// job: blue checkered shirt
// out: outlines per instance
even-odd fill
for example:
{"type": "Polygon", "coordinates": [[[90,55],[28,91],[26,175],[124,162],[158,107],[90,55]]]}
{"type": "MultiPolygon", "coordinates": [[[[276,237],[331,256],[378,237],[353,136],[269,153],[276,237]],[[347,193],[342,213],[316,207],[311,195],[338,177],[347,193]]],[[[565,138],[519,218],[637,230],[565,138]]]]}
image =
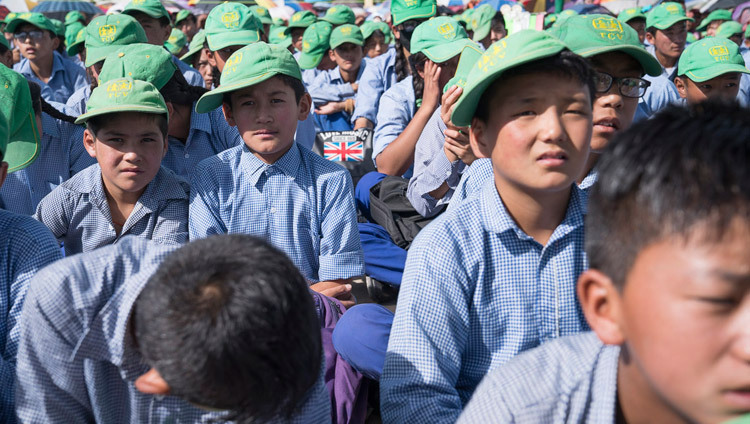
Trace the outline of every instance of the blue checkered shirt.
{"type": "Polygon", "coordinates": [[[91,250],[117,242],[127,235],[134,235],[165,244],[182,244],[188,241],[188,216],[189,184],[169,171],[162,167],[142,194],[118,235],[113,224],[102,180],[101,169],[97,163],[79,173],[55,189],[40,202],[33,217],[48,227],[59,241],[63,242],[66,256],[91,250]]]}
{"type": "Polygon", "coordinates": [[[84,86],[89,84],[85,70],[73,62],[62,57],[56,50],[53,54],[54,55],[51,75],[47,83],[40,80],[32,70],[29,60],[24,58],[12,68],[23,75],[28,79],[38,84],[42,89],[42,97],[46,100],[50,100],[64,104],[73,93],[84,86]]]}
{"type": "MultiPolygon", "coordinates": [[[[415,95],[412,83],[413,76],[410,76],[397,83],[385,92],[380,100],[380,107],[378,111],[378,123],[374,129],[373,138],[373,149],[372,156],[374,163],[377,156],[392,142],[401,134],[411,121],[416,111],[416,102],[415,95]]],[[[403,177],[410,178],[413,171],[413,165],[403,177]]]]}
{"type": "Polygon", "coordinates": [[[77,117],[85,113],[88,100],[91,94],[91,89],[90,84],[75,91],[67,100],[65,104],[64,112],[70,116],[77,117]]]}
{"type": "Polygon", "coordinates": [[[577,300],[575,288],[577,277],[588,267],[584,249],[584,193],[574,185],[565,217],[544,247],[523,232],[508,213],[492,181],[488,180],[479,192],[465,200],[458,209],[443,214],[420,232],[409,250],[381,380],[381,411],[384,423],[453,423],[485,374],[524,351],[561,336],[580,332],[589,329],[577,300]]]}
{"type": "Polygon", "coordinates": [[[353,124],[358,118],[363,117],[377,125],[378,119],[379,103],[384,92],[397,83],[397,76],[395,70],[395,65],[397,53],[395,49],[391,48],[385,53],[369,61],[365,70],[361,76],[358,91],[356,97],[355,109],[351,119],[353,124]]]}
{"type": "Polygon", "coordinates": [[[466,166],[461,160],[450,162],[447,157],[444,150],[445,138],[444,132],[447,128],[441,117],[442,106],[438,106],[423,130],[417,143],[415,150],[413,174],[409,181],[407,192],[407,197],[414,208],[424,217],[430,217],[439,213],[450,200],[466,166]],[[449,190],[441,199],[434,199],[429,193],[441,187],[443,183],[447,183],[449,190]]]}
{"type": "Polygon", "coordinates": [[[16,214],[0,209],[0,414],[0,423],[15,423],[14,404],[14,386],[17,351],[21,332],[21,313],[24,300],[31,278],[43,267],[61,258],[61,253],[55,240],[44,226],[30,217],[16,214]]]}
{"type": "Polygon", "coordinates": [[[313,282],[350,278],[364,274],[364,261],[358,231],[351,179],[347,171],[338,165],[326,160],[295,143],[274,165],[267,165],[255,156],[245,144],[223,152],[202,162],[193,175],[191,187],[190,218],[190,238],[194,240],[215,234],[232,233],[244,233],[264,238],[288,255],[308,281],[313,282]]]}
{"type": "Polygon", "coordinates": [[[178,69],[183,75],[185,79],[190,85],[205,88],[205,83],[200,73],[194,68],[184,62],[174,55],[172,55],[172,60],[178,69]]]}
{"type": "Polygon", "coordinates": [[[620,346],[603,345],[594,333],[587,333],[559,338],[522,354],[490,373],[478,387],[459,420],[458,424],[495,423],[535,424],[539,423],[560,424],[615,424],[618,362],[620,346]]]}
{"type": "Polygon", "coordinates": [[[0,189],[0,207],[13,212],[26,215],[33,215],[39,202],[55,188],[70,178],[76,173],[97,162],[86,151],[83,144],[83,127],[57,120],[43,112],[42,119],[43,135],[41,141],[41,147],[39,155],[32,164],[25,168],[10,174],[0,189]]]}
{"type": "MultiPolygon", "coordinates": [[[[135,237],[126,237],[120,243],[60,261],[39,273],[30,286],[21,322],[21,342],[18,353],[17,414],[22,423],[31,423],[207,423],[222,416],[222,412],[209,412],[199,409],[176,397],[145,395],[134,387],[134,380],[149,369],[134,346],[128,323],[136,299],[159,264],[174,247],[160,245],[135,237]]],[[[330,402],[321,378],[313,388],[299,415],[292,421],[301,423],[330,423],[330,402]]]]}

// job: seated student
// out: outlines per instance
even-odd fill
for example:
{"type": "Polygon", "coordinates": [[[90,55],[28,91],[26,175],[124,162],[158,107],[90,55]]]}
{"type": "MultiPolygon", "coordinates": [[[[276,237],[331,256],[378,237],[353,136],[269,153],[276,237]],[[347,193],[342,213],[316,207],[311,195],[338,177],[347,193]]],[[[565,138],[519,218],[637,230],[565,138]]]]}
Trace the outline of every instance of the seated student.
{"type": "Polygon", "coordinates": [[[175,17],[174,23],[174,27],[184,33],[188,41],[188,42],[192,43],[193,37],[200,31],[200,27],[197,24],[197,17],[188,10],[184,9],[178,12],[175,17]]]}
{"type": "Polygon", "coordinates": [[[215,234],[244,233],[263,237],[285,252],[297,266],[314,290],[345,301],[345,306],[353,305],[349,280],[364,273],[362,254],[357,226],[351,179],[347,170],[295,144],[294,131],[296,120],[307,119],[311,101],[302,84],[299,68],[291,53],[281,47],[260,42],[242,48],[230,57],[223,72],[219,88],[203,95],[196,105],[197,112],[206,113],[221,105],[228,123],[238,129],[245,143],[202,161],[192,176],[190,210],[190,237],[194,240],[215,234]]]}
{"type": "Polygon", "coordinates": [[[642,12],[640,8],[628,8],[618,14],[617,19],[633,28],[637,32],[640,43],[643,44],[646,37],[646,15],[642,12]]]}
{"type": "MultiPolygon", "coordinates": [[[[726,38],[710,37],[690,45],[683,54],[678,65],[678,75],[675,79],[675,84],[677,91],[682,99],[689,104],[693,104],[701,102],[708,98],[719,98],[729,101],[736,99],[740,92],[742,78],[747,78],[746,74],[750,74],[736,44],[726,38]]],[[[743,93],[744,99],[747,103],[747,94],[743,93]]]]}
{"type": "Polygon", "coordinates": [[[369,63],[360,80],[360,84],[355,101],[355,110],[352,117],[352,121],[355,129],[364,128],[374,128],[377,123],[377,116],[379,109],[379,103],[384,92],[397,83],[402,81],[411,74],[411,67],[409,63],[410,50],[412,33],[418,25],[436,14],[437,6],[435,0],[392,0],[390,6],[394,36],[396,40],[394,49],[390,49],[369,63]]]}
{"type": "Polygon", "coordinates": [[[492,44],[508,35],[507,32],[503,15],[500,11],[496,11],[492,5],[488,4],[484,4],[473,10],[471,26],[473,31],[472,39],[486,49],[492,44]]]}
{"type": "Polygon", "coordinates": [[[337,4],[327,10],[324,16],[320,17],[318,20],[330,23],[334,28],[344,24],[355,25],[355,16],[353,10],[348,6],[341,4],[337,4]]]}
{"type": "MultiPolygon", "coordinates": [[[[0,209],[0,263],[0,422],[11,424],[15,422],[14,386],[17,349],[20,337],[19,331],[21,311],[29,282],[39,269],[61,258],[61,252],[54,238],[44,226],[30,217],[19,215],[0,209]]],[[[32,116],[33,110],[27,81],[19,74],[7,68],[0,67],[0,71],[5,87],[0,93],[0,171],[0,187],[9,172],[17,172],[32,163],[39,149],[39,134],[32,116]]]]}
{"type": "Polygon", "coordinates": [[[42,86],[42,96],[49,102],[53,101],[64,104],[73,92],[88,84],[84,70],[73,62],[66,60],[56,51],[59,41],[54,33],[55,28],[48,18],[40,13],[23,13],[12,19],[6,26],[5,31],[13,33],[15,42],[24,58],[18,63],[14,65],[14,69],[28,79],[42,86]]]}
{"type": "Polygon", "coordinates": [[[330,403],[322,379],[320,326],[304,279],[285,256],[262,241],[248,236],[219,236],[190,243],[179,249],[128,236],[121,243],[62,260],[37,274],[30,287],[22,317],[18,365],[17,415],[22,422],[68,423],[73,422],[171,422],[188,423],[233,421],[238,423],[261,422],[330,423],[330,403]]]}
{"type": "Polygon", "coordinates": [[[360,26],[364,41],[363,50],[364,56],[371,59],[375,58],[385,53],[389,50],[392,39],[392,33],[390,27],[384,22],[367,21],[360,26]]]}
{"type": "Polygon", "coordinates": [[[93,90],[86,112],[76,120],[77,124],[86,123],[83,142],[90,156],[95,157],[98,163],[90,166],[56,188],[39,203],[34,217],[46,225],[64,246],[67,255],[90,251],[102,246],[118,242],[126,235],[131,234],[165,244],[180,244],[187,241],[188,231],[187,225],[189,190],[187,183],[160,165],[167,148],[168,112],[162,96],[152,84],[130,78],[111,80],[93,90]]]}
{"type": "Polygon", "coordinates": [[[85,67],[84,63],[85,59],[84,44],[86,31],[85,30],[86,26],[77,22],[76,24],[70,25],[66,28],[66,40],[65,44],[67,57],[72,60],[81,67],[85,67]]]}
{"type": "MultiPolygon", "coordinates": [[[[125,6],[122,13],[133,17],[141,24],[147,36],[148,43],[159,46],[163,46],[170,36],[172,28],[170,15],[159,0],[133,0],[125,6]]],[[[200,74],[173,54],[172,59],[174,63],[191,86],[204,87],[204,82],[200,74]]]]}
{"type": "Polygon", "coordinates": [[[175,28],[172,30],[168,39],[164,44],[164,46],[169,52],[177,57],[180,57],[187,53],[187,38],[182,31],[175,28]]]}
{"type": "Polygon", "coordinates": [[[206,114],[195,112],[195,102],[208,90],[189,85],[171,62],[171,55],[163,49],[152,45],[132,44],[117,49],[108,56],[101,71],[100,79],[102,83],[119,78],[129,77],[151,83],[157,88],[163,97],[169,112],[168,147],[166,154],[162,160],[162,166],[188,180],[202,160],[243,143],[238,131],[227,123],[220,107],[206,114]]]}
{"type": "Polygon", "coordinates": [[[729,21],[720,25],[716,32],[715,36],[722,38],[727,38],[736,43],[742,51],[742,45],[743,33],[742,26],[740,23],[733,21],[729,21]]]}
{"type": "MultiPolygon", "coordinates": [[[[560,336],[577,333],[588,329],[575,297],[575,281],[586,266],[583,243],[584,192],[574,184],[586,164],[592,128],[593,73],[584,59],[568,51],[563,43],[546,33],[528,30],[516,33],[491,46],[478,61],[450,118],[456,126],[470,126],[471,147],[480,157],[491,157],[495,176],[457,209],[444,213],[418,234],[409,251],[380,384],[381,388],[381,411],[384,422],[454,422],[484,375],[521,352],[560,336]]],[[[367,304],[350,309],[345,318],[367,304]]]]}
{"type": "Polygon", "coordinates": [[[364,42],[361,31],[354,25],[344,24],[334,29],[330,36],[330,49],[327,56],[337,65],[334,69],[321,72],[307,88],[312,98],[315,109],[314,115],[318,131],[344,131],[353,129],[350,120],[354,107],[354,99],[360,78],[365,68],[362,46],[364,42]]]}
{"type": "Polygon", "coordinates": [[[747,252],[750,247],[750,175],[745,162],[750,152],[750,110],[731,105],[706,103],[685,108],[672,107],[622,133],[608,148],[600,163],[600,183],[593,189],[586,219],[586,249],[592,267],[578,278],[578,298],[593,332],[561,338],[518,356],[485,377],[460,418],[459,423],[507,422],[566,423],[596,422],[721,423],[749,412],[750,362],[747,330],[750,326],[750,291],[747,252]]]}
{"type": "MultiPolygon", "coordinates": [[[[308,27],[317,22],[317,18],[313,12],[309,11],[298,11],[293,14],[286,29],[286,33],[291,37],[292,45],[297,52],[301,52],[303,47],[302,39],[305,31],[308,27]]],[[[295,53],[295,57],[299,54],[295,53]]]]}
{"type": "Polygon", "coordinates": [[[132,16],[120,14],[112,14],[95,17],[85,29],[84,47],[83,52],[86,71],[91,83],[75,91],[67,100],[65,104],[65,113],[78,117],[86,112],[86,105],[93,89],[97,87],[99,77],[104,61],[108,54],[114,51],[117,47],[135,43],[147,43],[148,41],[145,31],[132,16]]]}
{"type": "Polygon", "coordinates": [[[193,41],[190,43],[188,51],[179,59],[189,64],[200,73],[204,81],[206,89],[211,90],[214,86],[214,72],[218,72],[215,67],[210,64],[208,57],[208,49],[205,45],[205,31],[201,30],[194,36],[193,41]]]}
{"type": "Polygon", "coordinates": [[[321,21],[310,25],[304,32],[302,44],[302,48],[296,58],[302,73],[302,80],[305,86],[308,90],[317,76],[324,72],[336,68],[336,63],[331,56],[329,58],[330,40],[333,26],[327,22],[321,21]]]}
{"type": "Polygon", "coordinates": [[[0,37],[0,64],[1,64],[10,69],[12,69],[14,64],[13,59],[13,52],[8,41],[5,37],[0,37]]]}
{"type": "Polygon", "coordinates": [[[288,35],[286,31],[287,27],[282,25],[278,26],[274,25],[270,28],[269,39],[268,43],[278,45],[288,49],[292,53],[294,52],[294,48],[292,45],[291,36],[288,35]]]}
{"type": "Polygon", "coordinates": [[[266,8],[258,5],[254,5],[249,7],[250,9],[260,22],[262,26],[262,41],[269,42],[270,30],[273,23],[273,19],[271,18],[270,14],[266,8]]]}
{"type": "Polygon", "coordinates": [[[732,11],[723,9],[718,9],[711,12],[707,17],[703,19],[701,23],[696,29],[698,31],[705,31],[707,37],[711,37],[716,35],[716,32],[719,26],[725,22],[732,20],[732,11]]]}

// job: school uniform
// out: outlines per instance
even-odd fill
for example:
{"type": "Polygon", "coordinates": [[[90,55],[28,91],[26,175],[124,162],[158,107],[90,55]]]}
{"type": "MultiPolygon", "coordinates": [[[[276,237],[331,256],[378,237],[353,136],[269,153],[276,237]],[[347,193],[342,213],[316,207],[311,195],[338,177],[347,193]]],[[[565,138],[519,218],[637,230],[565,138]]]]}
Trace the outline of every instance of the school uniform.
{"type": "MultiPolygon", "coordinates": [[[[417,109],[414,88],[413,90],[412,75],[394,85],[383,94],[380,103],[377,120],[379,124],[375,128],[373,136],[373,148],[372,157],[374,162],[379,154],[393,141],[401,134],[411,121],[417,109]]],[[[408,179],[412,173],[413,165],[403,176],[408,179]]]]}
{"type": "Polygon", "coordinates": [[[620,346],[604,345],[592,331],[555,340],[520,355],[487,375],[480,385],[458,421],[463,424],[488,422],[545,423],[590,423],[615,424],[617,405],[617,375],[620,346]]]}
{"type": "Polygon", "coordinates": [[[205,87],[205,83],[203,79],[201,74],[194,68],[184,62],[174,55],[171,55],[173,63],[175,64],[178,69],[183,75],[185,79],[190,85],[200,87],[205,87]]]}
{"type": "MultiPolygon", "coordinates": [[[[356,95],[350,83],[344,81],[339,68],[338,66],[331,70],[321,72],[307,88],[313,100],[313,110],[318,107],[330,102],[341,102],[354,97],[356,95]]],[[[352,130],[351,115],[345,111],[341,111],[333,114],[323,115],[313,114],[318,132],[327,131],[343,131],[352,130]]],[[[358,84],[363,73],[366,67],[366,60],[362,59],[360,67],[355,82],[358,84]]]]}
{"type": "Polygon", "coordinates": [[[102,180],[101,169],[97,163],[79,173],[56,188],[39,203],[34,217],[49,228],[58,240],[64,243],[66,256],[78,253],[91,251],[100,247],[118,242],[127,235],[133,235],[164,244],[182,244],[188,241],[188,213],[189,185],[170,171],[162,167],[147,186],[124,225],[119,235],[114,228],[102,180]]]}
{"type": "MultiPolygon", "coordinates": [[[[206,423],[221,419],[226,413],[205,411],[175,396],[158,396],[143,394],[134,387],[134,380],[150,369],[138,351],[128,325],[137,298],[162,261],[175,247],[161,245],[134,237],[125,237],[120,243],[85,254],[65,259],[39,273],[30,287],[21,326],[21,343],[18,355],[18,386],[17,415],[24,422],[66,423],[71,422],[206,423]]],[[[321,377],[312,388],[300,410],[289,423],[330,423],[330,403],[321,377]]]]}
{"type": "Polygon", "coordinates": [[[356,97],[355,109],[351,118],[352,124],[359,118],[366,118],[377,126],[378,119],[379,103],[384,92],[397,83],[397,76],[395,70],[395,65],[397,53],[395,49],[389,49],[383,54],[370,60],[366,70],[360,78],[360,83],[356,97]]]}
{"type": "Polygon", "coordinates": [[[19,63],[14,65],[13,69],[23,75],[29,80],[39,84],[42,89],[42,97],[46,100],[54,101],[65,104],[70,96],[77,90],[84,86],[89,84],[85,70],[72,62],[63,58],[56,50],[53,54],[53,63],[51,75],[49,81],[45,83],[37,77],[35,73],[32,71],[30,61],[24,57],[19,63]]]}
{"type": "Polygon", "coordinates": [[[77,117],[85,113],[86,113],[86,106],[92,90],[90,85],[82,87],[75,91],[65,103],[65,107],[63,112],[70,116],[77,117]]]}
{"type": "Polygon", "coordinates": [[[670,74],[666,69],[659,77],[652,77],[646,74],[643,78],[651,82],[651,84],[646,91],[644,95],[640,98],[634,118],[634,122],[649,118],[659,111],[671,104],[680,102],[681,98],[674,83],[677,70],[676,66],[670,74]]]}
{"type": "Polygon", "coordinates": [[[43,133],[40,144],[40,152],[36,159],[28,167],[9,174],[5,182],[0,188],[0,207],[11,212],[26,215],[33,215],[40,201],[54,189],[80,171],[97,162],[86,151],[83,144],[83,127],[55,119],[42,112],[42,125],[43,133]]]}
{"type": "Polygon", "coordinates": [[[193,175],[191,186],[190,217],[190,237],[194,240],[215,234],[242,233],[262,237],[287,254],[310,284],[320,281],[350,278],[364,274],[363,262],[350,176],[345,169],[294,143],[288,152],[271,165],[266,164],[256,157],[244,143],[201,162],[193,175]]]}
{"type": "Polygon", "coordinates": [[[61,252],[54,238],[46,227],[28,216],[19,215],[0,209],[0,281],[0,423],[15,423],[14,383],[16,372],[16,356],[20,339],[21,313],[29,282],[39,270],[61,258],[61,252]]]}
{"type": "Polygon", "coordinates": [[[315,79],[322,71],[316,68],[311,69],[301,69],[302,80],[305,87],[307,88],[312,85],[315,79]]]}

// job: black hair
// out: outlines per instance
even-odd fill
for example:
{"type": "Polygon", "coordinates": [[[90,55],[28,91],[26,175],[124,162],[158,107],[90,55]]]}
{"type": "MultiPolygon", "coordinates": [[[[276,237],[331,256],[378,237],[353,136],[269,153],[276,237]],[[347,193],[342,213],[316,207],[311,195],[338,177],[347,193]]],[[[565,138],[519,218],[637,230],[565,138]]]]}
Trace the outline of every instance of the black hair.
{"type": "Polygon", "coordinates": [[[55,50],[64,57],[68,56],[67,55],[65,44],[65,38],[66,37],[55,34],[55,36],[59,41],[58,46],[55,50]]]}
{"type": "MultiPolygon", "coordinates": [[[[111,119],[111,114],[105,114],[103,115],[95,116],[88,119],[86,123],[86,127],[95,137],[101,128],[105,126],[111,119]]],[[[168,136],[168,116],[165,114],[144,114],[147,115],[152,116],[164,138],[166,140],[168,136]]]]}
{"type": "Polygon", "coordinates": [[[586,248],[591,267],[603,271],[618,285],[622,285],[638,254],[650,244],[675,236],[687,240],[698,225],[707,228],[707,241],[719,241],[735,217],[750,223],[750,168],[746,164],[750,150],[750,110],[737,104],[711,100],[686,107],[671,106],[617,135],[608,145],[598,163],[598,182],[592,187],[586,220],[586,248]]]}
{"type": "Polygon", "coordinates": [[[530,62],[511,69],[504,73],[497,79],[482,93],[475,112],[474,117],[484,122],[488,121],[490,114],[490,105],[498,86],[512,77],[536,73],[543,73],[561,75],[575,80],[586,86],[589,92],[592,105],[594,101],[596,92],[594,82],[594,73],[588,61],[580,56],[567,50],[564,50],[556,55],[530,62]]]}
{"type": "Polygon", "coordinates": [[[424,66],[424,62],[427,60],[427,56],[422,52],[418,52],[420,53],[413,54],[409,57],[409,61],[412,71],[411,75],[413,76],[412,82],[415,98],[417,101],[421,100],[423,96],[424,84],[424,80],[419,74],[417,70],[417,66],[424,66]]]}
{"type": "Polygon", "coordinates": [[[161,16],[158,18],[154,18],[146,13],[145,12],[137,11],[136,12],[135,10],[131,12],[131,16],[135,19],[137,20],[137,16],[141,15],[152,19],[156,19],[161,27],[170,26],[171,26],[171,20],[169,17],[165,16],[161,16]]]}
{"type": "Polygon", "coordinates": [[[175,104],[191,106],[196,101],[204,94],[209,91],[204,87],[200,87],[191,85],[187,82],[179,69],[176,69],[168,82],[159,90],[165,101],[175,104]]]}
{"type": "Polygon", "coordinates": [[[53,118],[70,123],[75,123],[75,118],[63,113],[48,103],[41,95],[41,88],[37,83],[27,80],[29,88],[33,111],[37,116],[41,116],[42,112],[46,113],[53,118]]]}
{"type": "Polygon", "coordinates": [[[646,32],[654,36],[656,35],[657,28],[652,26],[646,28],[646,32]]]}
{"type": "Polygon", "coordinates": [[[170,387],[170,393],[192,403],[212,408],[229,410],[232,416],[228,418],[242,423],[263,422],[276,418],[289,418],[298,410],[318,378],[322,361],[321,328],[306,281],[288,257],[265,241],[252,236],[235,234],[214,236],[192,242],[173,252],[164,260],[136,300],[133,314],[134,334],[138,348],[146,363],[157,370],[170,387]]]}
{"type": "Polygon", "coordinates": [[[197,26],[197,18],[194,14],[190,13],[188,16],[178,23],[175,24],[175,27],[178,28],[185,22],[189,20],[192,20],[197,26]]]}
{"type": "Polygon", "coordinates": [[[385,40],[386,36],[385,34],[382,30],[376,29],[366,38],[363,47],[367,44],[367,40],[374,36],[379,36],[384,38],[385,40]]]}
{"type": "Polygon", "coordinates": [[[0,55],[4,55],[9,49],[9,48],[2,44],[0,44],[0,55]]]}
{"type": "MultiPolygon", "coordinates": [[[[304,84],[301,80],[284,74],[277,74],[271,78],[277,78],[281,80],[283,84],[289,87],[294,91],[295,99],[298,104],[306,92],[304,84]]],[[[226,105],[231,109],[231,96],[234,91],[223,94],[223,98],[222,102],[226,105]]]]}
{"type": "MultiPolygon", "coordinates": [[[[400,38],[396,38],[395,42],[396,56],[394,68],[397,78],[397,82],[402,80],[409,76],[409,71],[411,66],[409,61],[403,51],[404,49],[410,52],[410,41],[411,33],[407,34],[402,30],[400,30],[400,38]]],[[[410,26],[416,27],[420,23],[425,21],[425,19],[412,19],[398,25],[403,28],[403,24],[410,23],[410,26]]]]}

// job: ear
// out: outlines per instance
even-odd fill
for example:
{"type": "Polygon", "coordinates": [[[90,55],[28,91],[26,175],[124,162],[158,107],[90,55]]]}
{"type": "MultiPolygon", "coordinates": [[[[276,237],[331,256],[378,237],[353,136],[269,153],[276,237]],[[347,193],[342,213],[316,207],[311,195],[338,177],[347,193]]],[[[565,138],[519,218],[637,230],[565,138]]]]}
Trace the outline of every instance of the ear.
{"type": "Polygon", "coordinates": [[[52,37],[52,50],[56,50],[59,46],[60,42],[59,38],[57,36],[53,36],[55,37],[52,37]]]}
{"type": "Polygon", "coordinates": [[[170,388],[168,384],[161,376],[155,368],[151,368],[148,372],[138,377],[134,383],[137,390],[145,394],[158,395],[166,395],[170,393],[170,388]]]}
{"type": "Polygon", "coordinates": [[[0,186],[1,188],[7,176],[8,164],[7,162],[0,162],[0,186]]]}
{"type": "Polygon", "coordinates": [[[655,39],[654,35],[649,32],[646,32],[645,38],[652,46],[654,43],[655,39]]]}
{"type": "Polygon", "coordinates": [[[335,56],[334,49],[329,49],[328,52],[328,56],[330,60],[335,62],[335,56]]]}
{"type": "Polygon", "coordinates": [[[171,25],[166,25],[162,27],[163,33],[163,40],[162,44],[166,43],[170,37],[172,28],[171,25]]]}
{"type": "Polygon", "coordinates": [[[237,126],[235,120],[233,119],[232,110],[230,106],[225,103],[222,103],[222,110],[224,115],[227,122],[230,126],[235,127],[237,126]]]}
{"type": "Polygon", "coordinates": [[[580,275],[577,285],[578,297],[586,319],[592,329],[603,343],[611,345],[620,345],[624,343],[625,336],[620,325],[621,309],[621,300],[620,293],[607,275],[596,269],[589,269],[580,275]]]}
{"type": "Polygon", "coordinates": [[[83,143],[85,148],[87,152],[91,157],[96,158],[96,153],[95,138],[94,134],[92,134],[90,130],[86,129],[83,135],[83,143]]]}
{"type": "Polygon", "coordinates": [[[687,88],[684,80],[680,77],[675,77],[674,82],[675,87],[676,87],[680,97],[684,99],[687,98],[687,88]]]}
{"type": "Polygon", "coordinates": [[[470,139],[470,145],[474,154],[478,158],[489,158],[494,147],[495,140],[487,140],[487,124],[479,119],[477,118],[473,118],[470,128],[469,141],[470,139]]]}
{"type": "Polygon", "coordinates": [[[302,97],[299,102],[298,115],[298,120],[303,121],[307,119],[309,115],[310,109],[312,102],[311,95],[306,92],[302,97]]]}

